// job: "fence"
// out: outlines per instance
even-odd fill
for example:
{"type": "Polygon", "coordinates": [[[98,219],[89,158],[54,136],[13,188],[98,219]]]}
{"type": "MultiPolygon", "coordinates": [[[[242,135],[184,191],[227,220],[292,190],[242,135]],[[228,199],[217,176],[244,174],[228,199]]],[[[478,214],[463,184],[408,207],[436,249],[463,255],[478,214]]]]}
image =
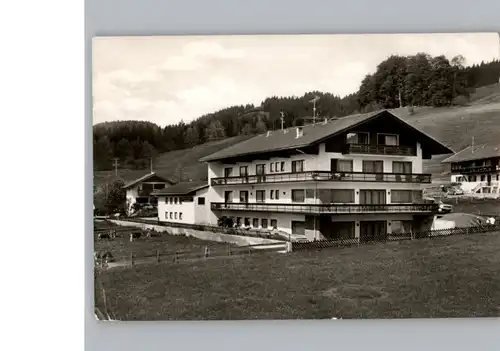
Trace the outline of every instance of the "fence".
{"type": "Polygon", "coordinates": [[[225,257],[249,255],[261,253],[282,251],[286,250],[286,242],[274,244],[263,244],[244,246],[233,246],[228,244],[224,250],[220,248],[212,248],[205,246],[201,251],[186,251],[164,252],[157,249],[155,254],[145,254],[139,255],[130,251],[128,259],[120,261],[115,261],[115,259],[110,251],[96,252],[94,256],[95,265],[99,268],[122,267],[140,264],[154,263],[158,264],[163,263],[178,263],[184,261],[194,261],[212,258],[221,258],[225,257]]]}
{"type": "Polygon", "coordinates": [[[117,218],[116,220],[135,223],[139,223],[155,225],[167,227],[191,229],[203,231],[210,232],[233,235],[252,237],[264,238],[278,240],[283,241],[287,241],[283,236],[267,231],[251,229],[243,229],[231,228],[220,226],[197,224],[178,223],[172,222],[164,222],[156,220],[151,220],[136,218],[132,219],[128,218],[117,218]]]}
{"type": "Polygon", "coordinates": [[[370,243],[420,239],[429,238],[441,237],[453,235],[463,235],[485,233],[489,232],[500,231],[500,225],[495,225],[481,226],[471,227],[453,228],[437,230],[432,230],[420,232],[412,232],[399,234],[396,236],[391,235],[377,236],[366,238],[352,238],[329,240],[323,240],[304,242],[292,242],[292,251],[296,251],[312,249],[319,249],[335,247],[342,247],[357,246],[370,243]]]}

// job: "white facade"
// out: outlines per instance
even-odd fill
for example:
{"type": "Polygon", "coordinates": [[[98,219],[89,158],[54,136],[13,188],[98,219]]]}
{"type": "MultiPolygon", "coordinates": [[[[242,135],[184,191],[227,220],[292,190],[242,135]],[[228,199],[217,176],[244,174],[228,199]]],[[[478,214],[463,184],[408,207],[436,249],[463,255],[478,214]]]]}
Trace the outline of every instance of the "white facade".
{"type": "Polygon", "coordinates": [[[208,191],[208,187],[197,191],[191,195],[162,195],[158,196],[158,217],[159,221],[166,222],[190,224],[210,224],[209,219],[210,205],[206,198],[208,191]]]}
{"type": "MultiPolygon", "coordinates": [[[[266,205],[279,204],[298,204],[292,198],[292,190],[303,190],[313,196],[305,196],[299,203],[307,205],[321,204],[320,195],[321,189],[343,189],[353,193],[351,200],[345,203],[337,202],[333,204],[361,204],[360,197],[363,190],[384,190],[386,204],[403,204],[392,197],[391,191],[398,190],[421,191],[425,185],[421,182],[387,181],[338,181],[316,181],[311,179],[298,182],[278,182],[274,183],[211,185],[207,193],[208,203],[220,203],[225,202],[226,192],[232,191],[231,203],[240,203],[240,191],[248,191],[248,200],[242,202],[250,204],[262,203],[266,205]],[[257,201],[257,194],[266,196],[264,200],[257,201]]],[[[228,164],[224,164],[220,162],[209,162],[208,167],[209,185],[214,178],[228,177],[229,171],[233,177],[240,176],[240,167],[247,167],[248,176],[256,176],[256,165],[265,164],[265,177],[283,174],[291,174],[293,161],[303,161],[302,172],[331,172],[331,159],[352,160],[352,172],[363,172],[363,161],[383,161],[382,173],[402,173],[394,171],[393,162],[411,162],[411,174],[416,175],[422,173],[422,151],[420,143],[416,143],[416,156],[404,156],[369,154],[345,154],[334,152],[326,152],[324,142],[319,147],[319,155],[301,154],[294,155],[286,158],[256,159],[251,162],[228,164]]],[[[305,222],[307,214],[295,213],[284,213],[268,211],[249,211],[223,210],[209,213],[209,221],[215,225],[219,216],[229,216],[240,220],[241,225],[245,226],[249,221],[250,227],[262,229],[262,224],[267,225],[267,229],[272,228],[271,219],[279,231],[292,234],[292,221],[305,222]]],[[[349,214],[321,215],[322,221],[341,222],[353,222],[353,233],[356,238],[360,238],[360,221],[387,221],[387,233],[391,233],[393,229],[399,227],[400,221],[410,221],[414,219],[414,213],[372,213],[370,214],[349,214]]],[[[313,220],[313,227],[305,229],[305,235],[308,240],[323,239],[322,233],[314,227],[318,225],[317,220],[313,220]]],[[[411,200],[404,203],[413,204],[411,200]]]]}
{"type": "Polygon", "coordinates": [[[460,187],[465,193],[476,194],[500,194],[500,172],[496,173],[483,174],[469,174],[465,175],[459,174],[451,174],[451,183],[460,183],[460,187]],[[492,180],[489,182],[487,181],[488,177],[492,180]]]}

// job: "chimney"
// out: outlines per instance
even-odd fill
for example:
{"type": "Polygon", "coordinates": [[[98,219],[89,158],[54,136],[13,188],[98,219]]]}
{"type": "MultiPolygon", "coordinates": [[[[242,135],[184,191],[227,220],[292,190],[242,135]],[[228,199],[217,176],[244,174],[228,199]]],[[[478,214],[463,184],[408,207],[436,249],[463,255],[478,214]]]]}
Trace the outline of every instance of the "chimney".
{"type": "Polygon", "coordinates": [[[301,127],[296,127],[296,138],[301,138],[299,137],[303,136],[303,128],[301,127]]]}

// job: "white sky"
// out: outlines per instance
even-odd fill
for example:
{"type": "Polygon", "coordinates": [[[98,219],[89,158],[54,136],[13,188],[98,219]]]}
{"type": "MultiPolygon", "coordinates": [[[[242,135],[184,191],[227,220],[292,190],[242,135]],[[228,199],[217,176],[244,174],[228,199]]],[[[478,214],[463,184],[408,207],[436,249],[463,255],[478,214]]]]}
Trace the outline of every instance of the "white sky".
{"type": "Polygon", "coordinates": [[[208,113],[230,106],[251,103],[259,105],[266,97],[300,95],[308,91],[317,90],[342,96],[357,91],[364,76],[375,71],[377,64],[392,54],[407,55],[424,52],[434,56],[443,54],[450,58],[458,54],[465,56],[467,65],[499,58],[499,38],[497,33],[478,33],[474,34],[407,34],[359,35],[201,36],[109,37],[95,38],[93,44],[93,80],[94,124],[106,121],[125,120],[142,120],[154,122],[162,126],[179,122],[182,118],[186,122],[208,113]]]}

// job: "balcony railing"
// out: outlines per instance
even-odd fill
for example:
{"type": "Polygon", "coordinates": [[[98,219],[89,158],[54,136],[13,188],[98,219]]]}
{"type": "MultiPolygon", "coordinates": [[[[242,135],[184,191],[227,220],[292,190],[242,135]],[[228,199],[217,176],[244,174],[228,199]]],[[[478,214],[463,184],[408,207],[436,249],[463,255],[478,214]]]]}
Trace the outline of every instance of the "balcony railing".
{"type": "Polygon", "coordinates": [[[211,186],[268,183],[302,182],[313,181],[336,181],[359,182],[391,182],[424,183],[431,183],[431,174],[425,174],[379,173],[355,172],[339,172],[317,171],[310,171],[306,172],[257,175],[251,175],[247,176],[211,178],[211,186]]]}
{"type": "Polygon", "coordinates": [[[315,214],[355,214],[378,213],[434,213],[438,212],[439,204],[379,204],[375,205],[357,204],[275,204],[253,203],[229,203],[211,202],[211,209],[215,211],[225,210],[236,211],[252,211],[292,213],[315,214]]]}
{"type": "Polygon", "coordinates": [[[347,154],[371,154],[382,155],[405,156],[416,156],[416,149],[412,147],[406,146],[377,145],[363,144],[347,144],[344,153],[347,154]]]}
{"type": "Polygon", "coordinates": [[[452,166],[451,168],[451,172],[456,173],[461,173],[465,174],[474,173],[490,173],[500,171],[500,165],[489,165],[487,166],[452,166]]]}

